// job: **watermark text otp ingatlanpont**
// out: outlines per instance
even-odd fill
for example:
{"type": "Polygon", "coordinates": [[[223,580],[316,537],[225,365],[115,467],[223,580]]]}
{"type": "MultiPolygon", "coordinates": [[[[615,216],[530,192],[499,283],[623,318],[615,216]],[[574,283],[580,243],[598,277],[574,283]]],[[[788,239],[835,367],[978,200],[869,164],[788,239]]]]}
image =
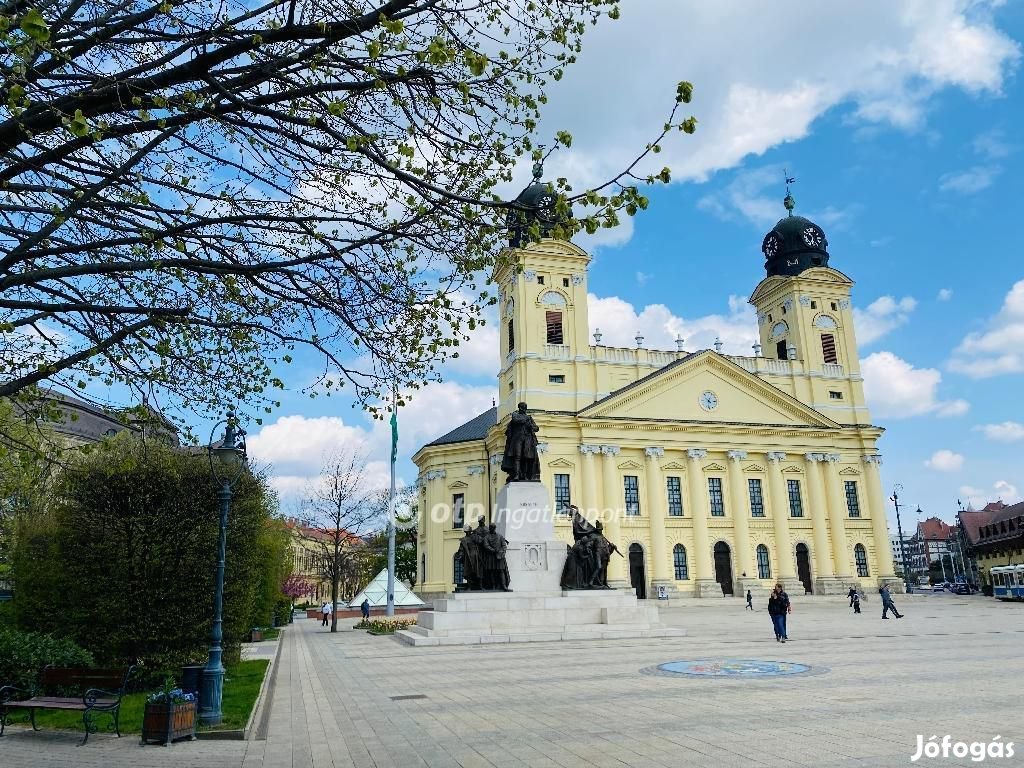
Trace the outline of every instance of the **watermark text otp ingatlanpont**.
{"type": "Polygon", "coordinates": [[[911,757],[911,762],[915,762],[922,758],[947,758],[951,757],[962,758],[970,755],[972,762],[981,762],[989,758],[997,759],[1014,757],[1014,742],[1002,743],[1002,736],[997,735],[989,742],[973,742],[953,741],[951,736],[947,734],[940,739],[936,734],[925,740],[924,735],[917,735],[916,751],[911,757]]]}

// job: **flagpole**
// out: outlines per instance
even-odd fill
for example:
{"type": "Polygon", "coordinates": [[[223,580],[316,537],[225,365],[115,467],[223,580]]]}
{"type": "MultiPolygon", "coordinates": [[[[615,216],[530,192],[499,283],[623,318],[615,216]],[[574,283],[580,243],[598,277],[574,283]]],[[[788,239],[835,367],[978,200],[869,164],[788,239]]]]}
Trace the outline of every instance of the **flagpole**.
{"type": "Polygon", "coordinates": [[[393,397],[391,423],[392,429],[392,443],[390,473],[390,486],[388,504],[388,523],[387,527],[388,541],[387,564],[388,579],[387,584],[387,600],[385,616],[394,616],[395,568],[395,550],[396,546],[395,525],[396,468],[397,454],[397,386],[393,390],[393,397]]]}

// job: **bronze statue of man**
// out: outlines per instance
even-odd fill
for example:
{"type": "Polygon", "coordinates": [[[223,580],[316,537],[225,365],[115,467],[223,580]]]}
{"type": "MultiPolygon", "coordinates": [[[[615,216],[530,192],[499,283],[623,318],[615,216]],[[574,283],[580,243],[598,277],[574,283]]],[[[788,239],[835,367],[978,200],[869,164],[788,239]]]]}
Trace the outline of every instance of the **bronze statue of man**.
{"type": "Polygon", "coordinates": [[[538,443],[537,433],[539,428],[533,418],[527,411],[527,403],[520,402],[517,411],[513,412],[506,430],[506,440],[501,469],[508,474],[507,482],[540,481],[540,465],[537,447],[538,443]]]}
{"type": "Polygon", "coordinates": [[[495,523],[491,523],[488,532],[484,538],[484,554],[483,561],[485,574],[484,579],[484,588],[489,590],[512,591],[509,587],[510,577],[506,559],[508,541],[497,532],[495,523]]]}
{"type": "Polygon", "coordinates": [[[460,543],[456,556],[463,564],[463,584],[456,584],[457,591],[463,589],[473,591],[482,589],[481,578],[481,552],[479,544],[471,526],[467,524],[464,528],[464,536],[460,543]]]}

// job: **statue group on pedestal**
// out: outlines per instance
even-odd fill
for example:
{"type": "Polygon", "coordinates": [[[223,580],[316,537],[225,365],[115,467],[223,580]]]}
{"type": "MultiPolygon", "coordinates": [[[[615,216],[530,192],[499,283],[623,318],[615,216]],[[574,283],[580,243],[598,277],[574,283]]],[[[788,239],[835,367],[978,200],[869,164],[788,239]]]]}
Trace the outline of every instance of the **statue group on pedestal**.
{"type": "Polygon", "coordinates": [[[508,541],[496,531],[496,524],[485,525],[484,516],[479,516],[476,530],[467,524],[464,529],[464,537],[455,556],[462,562],[463,584],[456,584],[456,591],[512,591],[509,586],[510,578],[506,557],[508,541]]]}
{"type": "Polygon", "coordinates": [[[573,531],[574,543],[570,548],[567,544],[568,552],[561,579],[561,587],[568,590],[587,589],[609,589],[607,576],[608,564],[613,551],[624,557],[617,547],[603,535],[603,525],[599,519],[593,526],[583,517],[575,506],[570,506],[573,516],[573,531]]]}

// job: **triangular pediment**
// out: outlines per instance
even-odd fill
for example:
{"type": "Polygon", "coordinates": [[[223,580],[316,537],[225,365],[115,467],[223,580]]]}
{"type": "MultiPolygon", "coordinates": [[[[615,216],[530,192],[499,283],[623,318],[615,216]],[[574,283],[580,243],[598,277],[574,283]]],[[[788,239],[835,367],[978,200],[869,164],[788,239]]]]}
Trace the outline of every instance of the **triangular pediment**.
{"type": "Polygon", "coordinates": [[[468,484],[464,481],[460,480],[456,480],[448,484],[448,488],[452,489],[456,489],[467,488],[468,484]]]}
{"type": "Polygon", "coordinates": [[[765,472],[765,468],[757,464],[750,464],[744,468],[744,471],[749,472],[765,472]]]}
{"type": "Polygon", "coordinates": [[[614,392],[579,413],[585,417],[714,423],[737,425],[839,429],[839,424],[741,367],[724,356],[706,349],[674,362],[654,373],[614,392]]]}
{"type": "Polygon", "coordinates": [[[643,465],[631,459],[629,459],[617,465],[619,469],[637,469],[642,467],[643,465]]]}
{"type": "Polygon", "coordinates": [[[799,474],[803,472],[797,465],[791,465],[786,467],[781,470],[784,473],[795,473],[799,474]]]}
{"type": "Polygon", "coordinates": [[[838,474],[848,476],[855,476],[860,475],[859,471],[852,467],[847,467],[841,470],[840,470],[838,474]]]}
{"type": "Polygon", "coordinates": [[[676,461],[672,461],[662,465],[662,470],[685,470],[686,466],[683,464],[676,461]]]}
{"type": "Polygon", "coordinates": [[[548,462],[548,467],[556,467],[573,468],[574,464],[566,459],[561,457],[548,462]]]}
{"type": "Polygon", "coordinates": [[[717,463],[713,462],[704,466],[703,469],[705,471],[725,471],[725,467],[717,463]]]}

